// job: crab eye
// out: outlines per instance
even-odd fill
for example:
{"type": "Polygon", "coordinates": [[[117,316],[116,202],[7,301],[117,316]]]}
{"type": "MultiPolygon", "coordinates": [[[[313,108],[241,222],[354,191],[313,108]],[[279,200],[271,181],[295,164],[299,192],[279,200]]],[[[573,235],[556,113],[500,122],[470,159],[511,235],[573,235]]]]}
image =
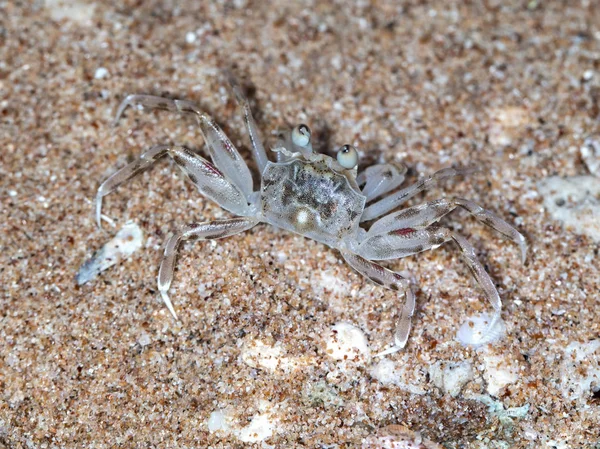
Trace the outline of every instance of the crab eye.
{"type": "Polygon", "coordinates": [[[302,147],[307,147],[310,142],[311,136],[311,132],[309,127],[304,124],[300,124],[293,129],[292,134],[292,142],[296,145],[302,147]]]}
{"type": "Polygon", "coordinates": [[[356,167],[358,163],[358,153],[355,147],[351,145],[345,144],[347,145],[343,145],[337,153],[337,160],[341,166],[347,169],[351,169],[356,167]]]}

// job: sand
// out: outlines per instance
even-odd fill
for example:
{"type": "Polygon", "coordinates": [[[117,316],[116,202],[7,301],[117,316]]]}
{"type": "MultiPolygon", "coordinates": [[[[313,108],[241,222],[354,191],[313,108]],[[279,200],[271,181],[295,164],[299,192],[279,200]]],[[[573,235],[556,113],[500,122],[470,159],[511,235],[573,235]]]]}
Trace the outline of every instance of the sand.
{"type": "Polygon", "coordinates": [[[600,10],[593,1],[357,2],[255,2],[242,0],[199,2],[47,2],[0,2],[0,396],[0,448],[154,447],[167,448],[309,447],[318,448],[383,447],[387,426],[402,425],[413,435],[448,448],[600,448],[600,274],[596,234],[573,224],[570,209],[593,223],[600,198],[590,194],[556,199],[560,214],[546,204],[548,179],[584,176],[596,189],[599,182],[581,157],[581,147],[600,132],[600,10]],[[527,264],[521,265],[517,247],[463,212],[455,212],[443,222],[468,237],[501,293],[506,336],[480,349],[462,345],[455,337],[462,322],[490,310],[453,245],[385,264],[412,279],[418,305],[407,349],[380,359],[373,355],[389,346],[402,298],[357,276],[334,249],[263,224],[225,241],[184,244],[170,293],[181,321],[175,322],[159,298],[156,277],[164,238],[183,224],[231,216],[199,195],[167,159],[105,199],[104,213],[116,222],[102,231],[95,226],[93,198],[103,179],[156,143],[175,143],[206,152],[194,120],[166,113],[128,110],[116,129],[109,126],[120,101],[132,92],[195,100],[219,122],[244,156],[250,160],[249,141],[221,70],[231,68],[247,91],[264,139],[273,143],[273,131],[304,122],[312,127],[316,149],[331,152],[346,142],[360,148],[361,168],[385,160],[409,165],[408,183],[447,166],[478,166],[481,171],[417,196],[411,205],[448,195],[469,198],[512,223],[527,237],[530,247],[527,264]],[[143,247],[79,287],[74,277],[82,265],[130,220],[143,231],[143,247]],[[343,339],[331,332],[344,328],[343,339]]]}

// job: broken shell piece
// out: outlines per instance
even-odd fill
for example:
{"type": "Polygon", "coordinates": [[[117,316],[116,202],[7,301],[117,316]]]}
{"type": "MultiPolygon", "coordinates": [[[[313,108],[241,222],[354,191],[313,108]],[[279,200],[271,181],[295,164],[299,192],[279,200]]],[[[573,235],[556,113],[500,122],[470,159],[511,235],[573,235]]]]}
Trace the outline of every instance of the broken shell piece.
{"type": "Polygon", "coordinates": [[[370,436],[363,440],[362,449],[444,449],[439,445],[429,440],[423,439],[418,432],[414,432],[401,425],[390,425],[378,430],[375,435],[370,436]]]}
{"type": "Polygon", "coordinates": [[[136,223],[129,222],[109,241],[89,259],[82,265],[77,274],[75,280],[79,286],[95,278],[98,274],[131,255],[142,246],[143,238],[143,232],[136,223]]]}

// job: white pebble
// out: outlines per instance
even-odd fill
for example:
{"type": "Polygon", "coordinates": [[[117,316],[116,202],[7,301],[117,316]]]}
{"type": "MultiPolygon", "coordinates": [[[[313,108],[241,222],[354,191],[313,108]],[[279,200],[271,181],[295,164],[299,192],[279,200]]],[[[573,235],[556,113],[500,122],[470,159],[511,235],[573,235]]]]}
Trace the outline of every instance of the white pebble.
{"type": "Polygon", "coordinates": [[[149,334],[146,332],[142,332],[138,339],[138,344],[143,347],[147,346],[151,343],[151,339],[149,334]]]}
{"type": "Polygon", "coordinates": [[[96,7],[96,5],[92,2],[76,0],[45,0],[42,4],[49,10],[50,16],[53,20],[58,20],[67,19],[75,22],[86,23],[92,20],[96,7]]]}
{"type": "Polygon", "coordinates": [[[197,36],[196,35],[194,32],[187,32],[185,38],[186,42],[190,44],[196,41],[197,36]]]}
{"type": "Polygon", "coordinates": [[[102,67],[101,67],[96,69],[94,76],[95,79],[101,79],[106,78],[109,74],[108,70],[106,68],[102,67]]]}
{"type": "Polygon", "coordinates": [[[230,428],[230,419],[222,410],[217,410],[212,412],[209,418],[207,423],[208,429],[211,433],[218,431],[228,431],[230,428]]]}

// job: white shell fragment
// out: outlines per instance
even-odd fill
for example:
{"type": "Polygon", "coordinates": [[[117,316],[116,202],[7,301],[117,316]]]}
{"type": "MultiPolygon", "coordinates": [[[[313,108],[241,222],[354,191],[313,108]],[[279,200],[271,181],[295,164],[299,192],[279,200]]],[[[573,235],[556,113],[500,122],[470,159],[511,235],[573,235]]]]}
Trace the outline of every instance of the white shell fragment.
{"type": "Polygon", "coordinates": [[[253,368],[265,369],[271,371],[275,371],[278,367],[281,361],[282,355],[282,349],[280,345],[270,346],[259,340],[252,340],[244,343],[241,352],[241,357],[244,363],[253,368]]]}
{"type": "Polygon", "coordinates": [[[498,319],[493,328],[491,329],[488,328],[492,318],[486,313],[471,317],[461,326],[457,333],[457,338],[459,342],[466,346],[468,345],[478,347],[490,343],[497,342],[505,336],[506,330],[506,326],[502,319],[498,319]]]}
{"type": "Polygon", "coordinates": [[[221,410],[214,410],[210,415],[208,419],[207,425],[209,432],[213,433],[219,431],[228,432],[231,426],[231,417],[227,415],[227,413],[221,410]]]}
{"type": "Polygon", "coordinates": [[[488,347],[484,347],[480,351],[484,367],[483,376],[486,382],[486,389],[490,396],[497,397],[503,388],[518,381],[519,379],[520,367],[517,360],[511,358],[509,354],[505,353],[494,353],[492,348],[488,347]]]}
{"type": "Polygon", "coordinates": [[[454,397],[458,396],[464,385],[468,382],[473,379],[473,370],[472,365],[469,361],[457,362],[448,362],[438,361],[429,368],[430,377],[435,386],[454,397]]]}
{"type": "Polygon", "coordinates": [[[336,360],[370,359],[370,350],[366,336],[359,328],[347,323],[339,323],[333,326],[326,339],[326,351],[329,356],[336,360]]]}
{"type": "Polygon", "coordinates": [[[141,247],[143,242],[143,233],[139,226],[135,223],[129,222],[109,241],[89,259],[80,268],[76,276],[76,281],[79,286],[93,279],[101,272],[116,264],[121,260],[127,258],[141,247]]]}

